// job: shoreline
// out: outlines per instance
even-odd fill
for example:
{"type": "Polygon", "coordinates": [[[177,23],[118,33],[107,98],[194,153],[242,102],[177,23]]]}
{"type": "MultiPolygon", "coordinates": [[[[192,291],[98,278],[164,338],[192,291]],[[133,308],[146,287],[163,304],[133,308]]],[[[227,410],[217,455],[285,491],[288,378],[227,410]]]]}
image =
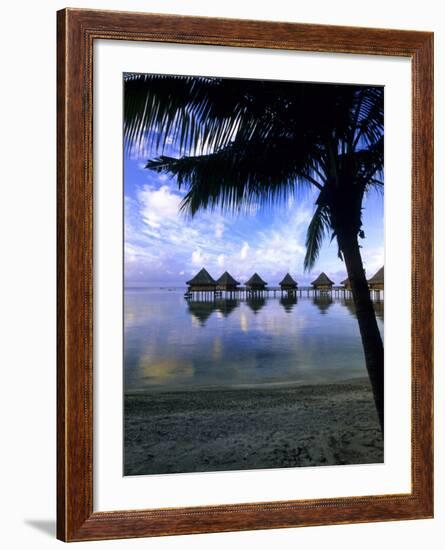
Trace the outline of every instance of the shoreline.
{"type": "Polygon", "coordinates": [[[238,470],[310,466],[381,463],[383,459],[383,444],[369,380],[361,378],[341,382],[306,385],[296,384],[277,387],[244,387],[217,389],[146,391],[127,392],[124,397],[124,475],[137,475],[238,470]]]}
{"type": "Polygon", "coordinates": [[[160,386],[151,388],[135,389],[124,391],[124,396],[134,396],[158,394],[168,394],[172,393],[177,394],[183,393],[218,392],[252,390],[266,390],[304,388],[311,388],[325,386],[335,386],[347,384],[364,384],[368,383],[368,378],[361,376],[359,377],[350,378],[334,381],[322,380],[315,383],[306,381],[300,382],[267,382],[260,384],[238,384],[219,386],[214,385],[212,386],[179,386],[168,388],[160,386]]]}

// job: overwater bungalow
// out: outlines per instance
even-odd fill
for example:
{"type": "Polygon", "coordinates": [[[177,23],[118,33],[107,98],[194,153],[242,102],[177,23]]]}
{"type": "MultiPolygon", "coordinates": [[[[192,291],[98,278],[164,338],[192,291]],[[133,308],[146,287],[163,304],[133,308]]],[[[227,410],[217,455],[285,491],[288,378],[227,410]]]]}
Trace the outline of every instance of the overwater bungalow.
{"type": "Polygon", "coordinates": [[[342,283],[339,284],[343,285],[344,289],[349,291],[353,290],[351,289],[351,285],[349,279],[350,278],[347,278],[340,282],[342,283]]]}
{"type": "Polygon", "coordinates": [[[384,267],[383,265],[368,281],[368,283],[370,290],[374,290],[379,291],[384,290],[384,267]]]}
{"type": "Polygon", "coordinates": [[[217,281],[217,290],[226,291],[236,291],[238,286],[241,284],[233,278],[226,270],[217,281]]]}
{"type": "Polygon", "coordinates": [[[335,283],[331,280],[329,278],[323,271],[315,280],[310,283],[313,287],[315,291],[326,292],[327,292],[331,291],[334,284],[335,283]]]}
{"type": "Polygon", "coordinates": [[[368,281],[369,288],[372,294],[373,293],[379,300],[380,298],[381,291],[384,291],[384,266],[382,266],[368,281]]]}
{"type": "Polygon", "coordinates": [[[296,291],[298,287],[298,284],[292,277],[288,272],[279,284],[279,287],[280,285],[282,291],[293,292],[291,291],[296,291]]]}
{"type": "Polygon", "coordinates": [[[187,294],[191,295],[196,292],[200,293],[204,293],[204,295],[211,294],[216,291],[217,282],[210,275],[204,267],[191,279],[185,283],[189,286],[187,294]]]}
{"type": "Polygon", "coordinates": [[[254,274],[245,284],[247,291],[256,293],[257,292],[261,292],[266,290],[267,282],[263,281],[263,279],[256,273],[254,273],[254,274]]]}

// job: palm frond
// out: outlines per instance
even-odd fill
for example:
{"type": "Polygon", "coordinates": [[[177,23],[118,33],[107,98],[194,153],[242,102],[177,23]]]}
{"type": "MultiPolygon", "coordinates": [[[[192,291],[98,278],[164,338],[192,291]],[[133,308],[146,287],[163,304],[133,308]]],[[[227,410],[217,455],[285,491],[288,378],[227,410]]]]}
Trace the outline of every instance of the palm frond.
{"type": "Polygon", "coordinates": [[[382,87],[285,82],[163,75],[125,74],[124,133],[127,147],[147,148],[155,158],[147,162],[147,168],[176,177],[178,185],[187,190],[181,208],[193,216],[200,209],[220,207],[224,210],[248,209],[253,204],[270,205],[294,195],[310,183],[321,191],[317,207],[307,231],[305,269],[310,269],[317,259],[323,239],[331,230],[335,212],[335,224],[361,228],[361,205],[363,194],[371,188],[383,187],[383,167],[384,93],[382,87]],[[334,208],[335,204],[350,205],[342,209],[334,208]],[[344,201],[348,194],[352,194],[352,200],[344,201]]]}
{"type": "Polygon", "coordinates": [[[182,209],[194,216],[199,209],[214,208],[218,206],[227,211],[236,211],[243,207],[249,208],[253,204],[270,205],[293,196],[305,186],[316,185],[321,189],[323,183],[313,168],[316,164],[317,152],[310,143],[305,141],[297,145],[294,140],[281,139],[270,141],[241,143],[237,141],[214,153],[202,156],[175,158],[163,156],[147,162],[146,168],[175,176],[179,187],[186,187],[188,191],[182,203],[182,209]]]}
{"type": "Polygon", "coordinates": [[[195,155],[213,151],[226,146],[238,135],[241,139],[264,138],[271,134],[273,128],[278,126],[274,105],[277,101],[277,90],[262,81],[167,75],[129,74],[124,79],[124,131],[127,147],[131,147],[163,150],[167,144],[178,148],[181,154],[195,155]]]}
{"type": "Polygon", "coordinates": [[[384,89],[381,87],[367,87],[361,101],[358,118],[354,127],[354,150],[362,142],[364,147],[370,146],[379,141],[383,134],[384,120],[384,89]]]}
{"type": "Polygon", "coordinates": [[[353,162],[355,166],[355,178],[357,183],[364,186],[373,185],[377,179],[383,186],[384,149],[384,138],[382,134],[379,139],[365,149],[362,149],[353,153],[353,162]]]}
{"type": "Polygon", "coordinates": [[[307,230],[306,237],[306,252],[304,260],[304,267],[305,271],[310,271],[314,266],[318,257],[323,240],[329,233],[331,226],[328,207],[319,204],[316,209],[307,230]]]}
{"type": "Polygon", "coordinates": [[[383,99],[378,88],[358,86],[347,86],[289,82],[229,79],[210,77],[138,74],[126,74],[124,80],[124,132],[127,146],[155,150],[162,154],[167,144],[179,150],[180,155],[197,155],[215,151],[228,145],[235,139],[246,141],[293,137],[303,134],[311,141],[321,143],[327,133],[334,134],[337,140],[346,140],[357,109],[358,113],[356,140],[375,141],[383,125],[383,99]]]}

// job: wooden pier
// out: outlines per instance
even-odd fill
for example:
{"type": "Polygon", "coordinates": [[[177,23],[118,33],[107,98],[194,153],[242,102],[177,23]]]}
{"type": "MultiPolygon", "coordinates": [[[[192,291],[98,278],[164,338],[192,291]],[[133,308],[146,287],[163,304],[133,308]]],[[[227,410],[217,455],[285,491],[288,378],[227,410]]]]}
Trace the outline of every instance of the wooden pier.
{"type": "MultiPolygon", "coordinates": [[[[232,290],[187,290],[184,295],[187,300],[208,301],[213,301],[219,299],[224,299],[247,300],[255,298],[267,298],[327,296],[342,298],[352,298],[352,291],[342,286],[334,286],[329,290],[317,289],[311,286],[299,286],[298,288],[290,290],[283,290],[280,286],[268,287],[261,290],[254,290],[250,289],[245,286],[240,286],[232,290]]],[[[374,290],[370,289],[371,299],[376,301],[380,301],[384,299],[384,290],[374,290]]]]}
{"type": "MultiPolygon", "coordinates": [[[[213,279],[206,269],[202,268],[191,280],[187,281],[188,288],[184,295],[187,300],[194,300],[204,302],[209,302],[219,299],[247,300],[283,297],[293,298],[305,296],[310,297],[323,296],[345,298],[353,298],[349,279],[342,281],[341,286],[337,285],[323,272],[308,286],[301,286],[287,273],[279,284],[280,286],[270,286],[255,272],[243,287],[226,270],[218,280],[213,279]]],[[[384,297],[384,267],[381,267],[378,271],[368,282],[371,297],[372,301],[381,301],[384,297]]]]}

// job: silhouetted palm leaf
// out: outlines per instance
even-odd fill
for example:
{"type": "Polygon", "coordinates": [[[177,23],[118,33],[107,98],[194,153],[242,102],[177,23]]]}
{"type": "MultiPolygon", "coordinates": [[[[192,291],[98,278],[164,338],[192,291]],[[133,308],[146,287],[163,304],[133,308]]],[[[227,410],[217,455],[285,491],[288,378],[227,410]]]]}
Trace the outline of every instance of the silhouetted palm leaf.
{"type": "Polygon", "coordinates": [[[148,161],[146,167],[161,173],[167,173],[175,176],[179,187],[186,187],[188,191],[182,203],[182,209],[188,211],[193,216],[199,209],[220,207],[227,210],[235,210],[245,207],[249,208],[253,204],[271,204],[295,195],[303,186],[314,185],[321,189],[322,183],[316,180],[319,176],[314,167],[322,168],[316,159],[321,154],[311,142],[304,140],[297,141],[284,138],[274,140],[241,142],[237,140],[226,147],[214,153],[200,156],[176,158],[162,156],[157,159],[148,161]],[[293,154],[297,148],[299,155],[293,154]]]}
{"type": "Polygon", "coordinates": [[[306,252],[304,260],[304,268],[307,270],[311,270],[314,266],[318,257],[323,240],[328,235],[331,228],[331,222],[329,216],[328,208],[326,206],[318,205],[315,211],[307,230],[306,239],[306,252]]]}
{"type": "MultiPolygon", "coordinates": [[[[382,185],[383,155],[383,87],[329,85],[287,82],[246,80],[186,76],[127,74],[125,80],[124,130],[127,146],[157,151],[160,156],[147,162],[146,168],[176,176],[178,185],[187,189],[181,208],[193,216],[200,209],[219,207],[228,210],[248,209],[253,204],[270,204],[291,196],[296,197],[301,189],[310,184],[322,191],[313,221],[308,230],[308,251],[305,263],[307,270],[313,266],[324,237],[329,234],[327,227],[333,220],[326,205],[336,197],[354,194],[358,199],[350,202],[355,209],[357,233],[361,230],[361,208],[357,206],[368,188],[382,185]],[[179,158],[162,154],[166,149],[178,151],[179,158]]],[[[348,201],[344,201],[345,215],[353,215],[348,211],[348,201]]]]}

